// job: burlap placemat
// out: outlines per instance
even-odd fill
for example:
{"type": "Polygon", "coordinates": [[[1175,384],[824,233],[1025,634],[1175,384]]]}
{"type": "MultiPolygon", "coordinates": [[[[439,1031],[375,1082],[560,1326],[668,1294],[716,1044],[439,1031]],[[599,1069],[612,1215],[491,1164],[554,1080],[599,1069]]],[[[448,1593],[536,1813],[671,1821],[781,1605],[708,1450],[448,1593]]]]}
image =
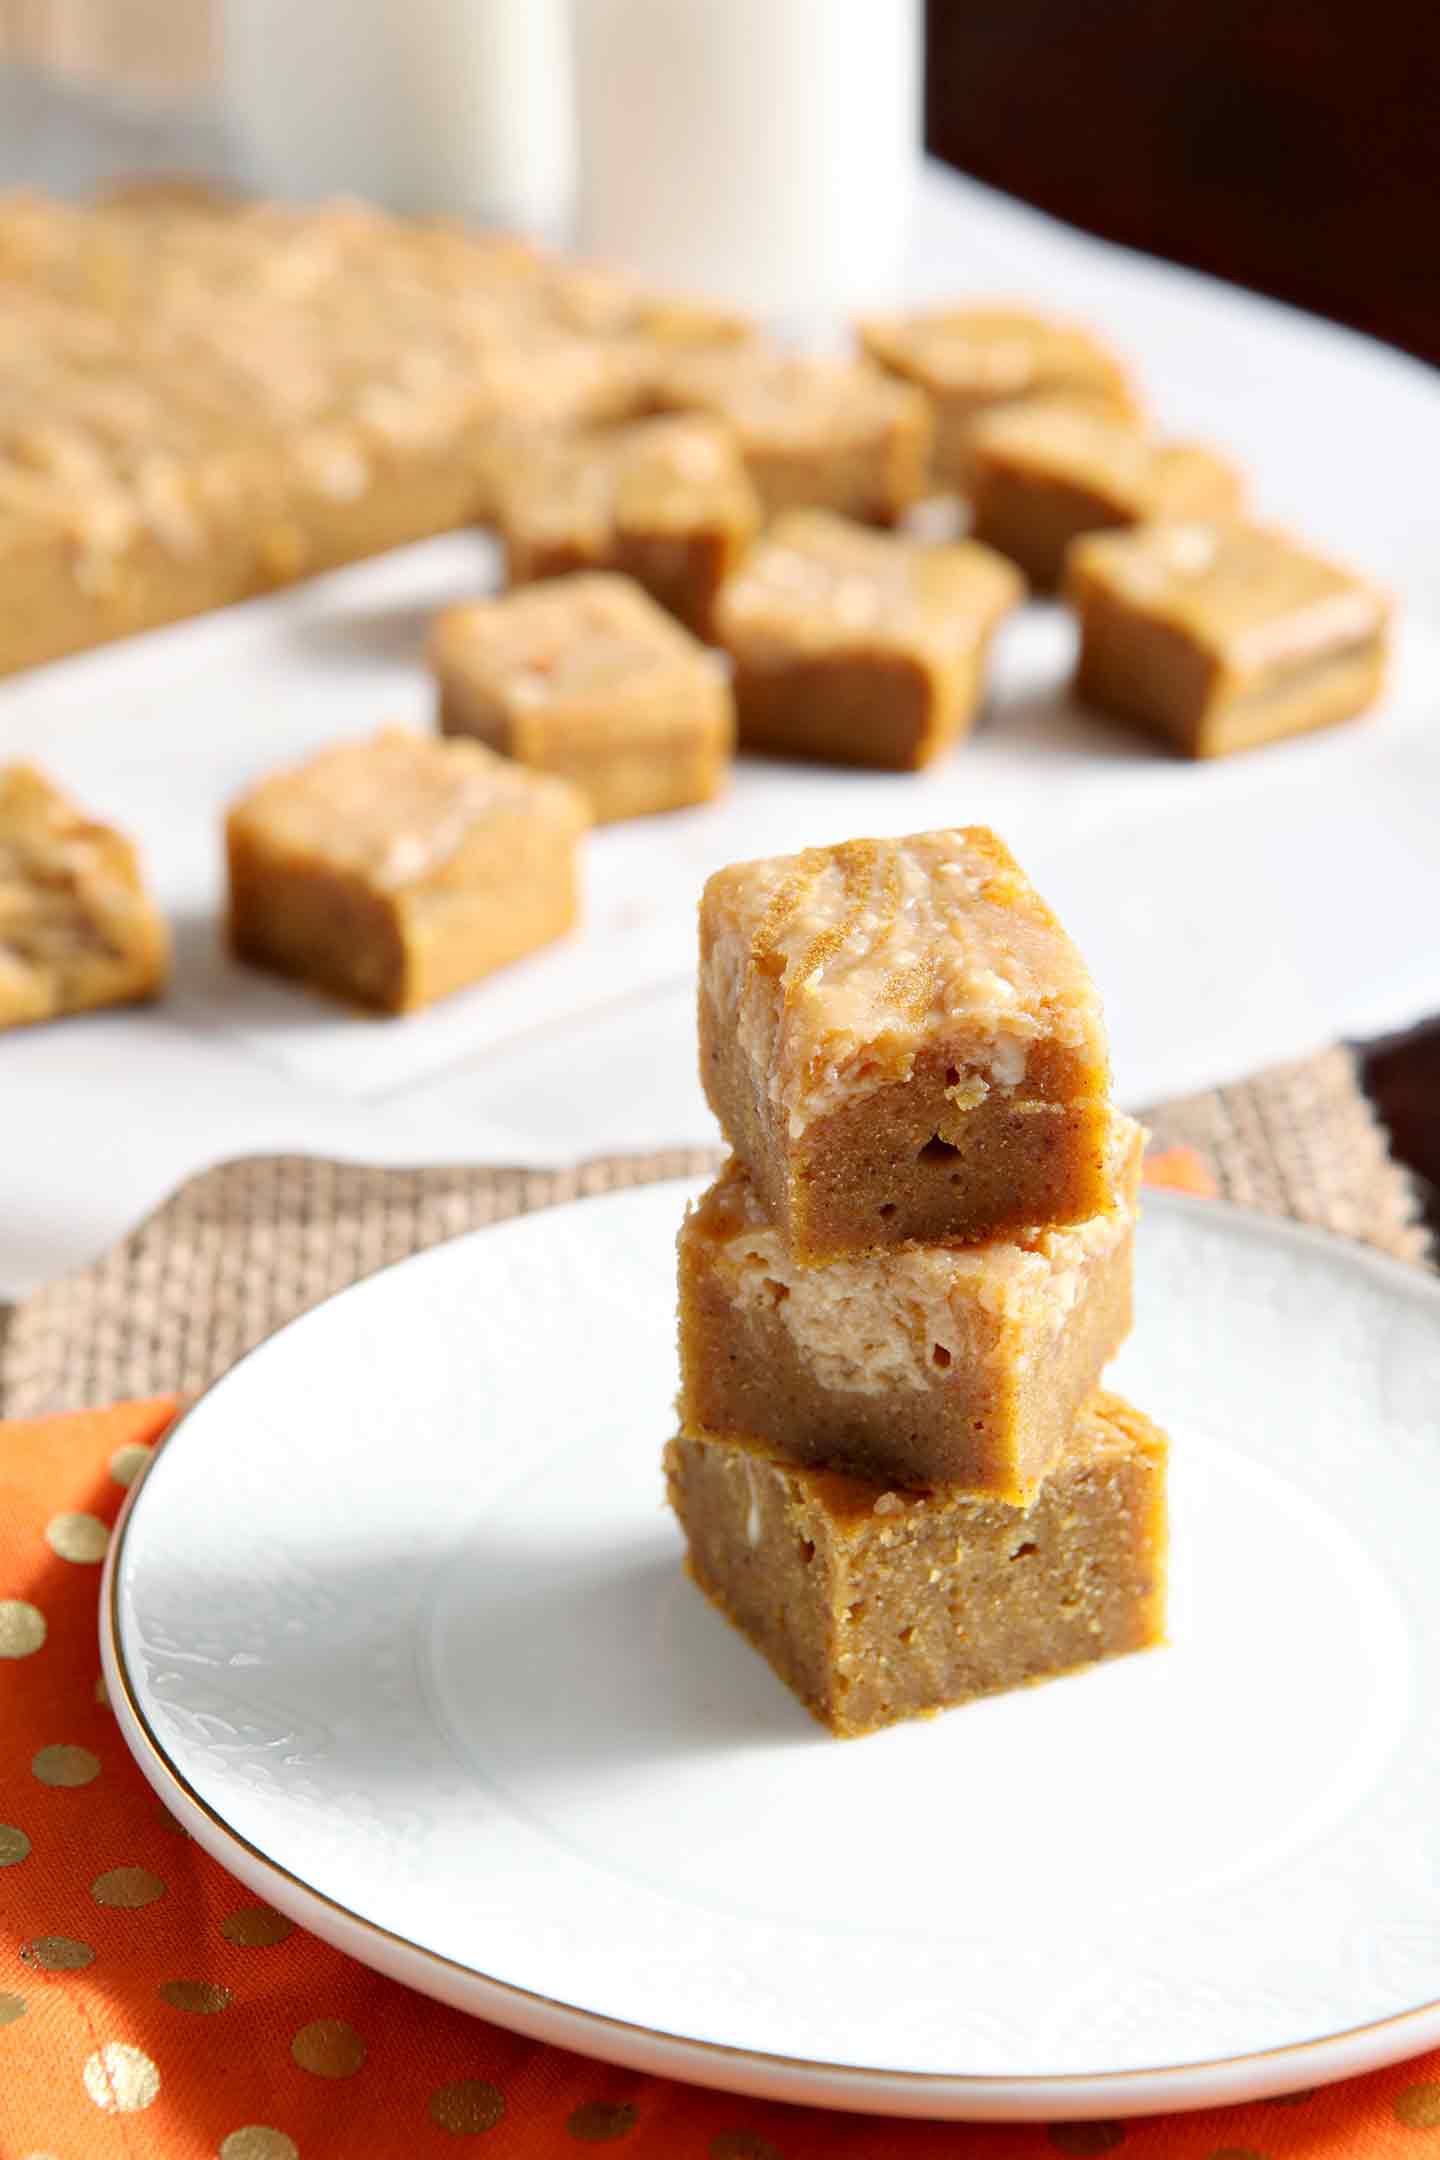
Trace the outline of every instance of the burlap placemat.
{"type": "MultiPolygon", "coordinates": [[[[225,1163],[190,1180],[112,1251],[90,1268],[48,1286],[9,1312],[0,1341],[0,1412],[14,1417],[202,1387],[276,1327],[333,1291],[399,1258],[467,1230],[579,1197],[710,1169],[720,1151],[700,1149],[603,1158],[563,1172],[500,1168],[379,1169],[305,1157],[262,1157],[225,1163]]],[[[1337,1048],[1238,1085],[1177,1101],[1146,1114],[1159,1145],[1187,1142],[1204,1153],[1225,1198],[1363,1239],[1401,1257],[1421,1260],[1427,1249],[1410,1180],[1392,1160],[1347,1052],[1337,1048]]]]}

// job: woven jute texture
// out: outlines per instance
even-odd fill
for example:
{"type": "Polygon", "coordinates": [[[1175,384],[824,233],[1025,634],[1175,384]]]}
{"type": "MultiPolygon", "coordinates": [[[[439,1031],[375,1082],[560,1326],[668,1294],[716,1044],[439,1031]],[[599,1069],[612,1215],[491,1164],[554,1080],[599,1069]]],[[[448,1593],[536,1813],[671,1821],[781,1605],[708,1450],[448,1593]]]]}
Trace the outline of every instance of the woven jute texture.
{"type": "MultiPolygon", "coordinates": [[[[0,1413],[21,1416],[202,1387],[283,1322],[374,1269],[465,1231],[577,1198],[712,1169],[718,1149],[601,1158],[564,1171],[487,1168],[378,1169],[313,1158],[277,1156],[234,1160],[193,1178],[97,1264],[47,1287],[9,1312],[0,1344],[0,1413]]],[[[1186,1142],[1201,1150],[1227,1199],[1367,1240],[1393,1254],[1420,1261],[1426,1249],[1410,1181],[1390,1157],[1346,1051],[1336,1049],[1233,1086],[1167,1105],[1146,1114],[1158,1146],[1186,1142]]]]}

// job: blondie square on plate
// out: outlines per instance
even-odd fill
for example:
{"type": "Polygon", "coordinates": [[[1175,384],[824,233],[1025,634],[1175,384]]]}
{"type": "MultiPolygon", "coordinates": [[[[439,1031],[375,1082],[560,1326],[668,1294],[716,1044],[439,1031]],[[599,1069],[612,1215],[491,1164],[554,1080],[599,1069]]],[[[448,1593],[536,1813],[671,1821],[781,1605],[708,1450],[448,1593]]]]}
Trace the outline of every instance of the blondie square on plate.
{"type": "Polygon", "coordinates": [[[1188,522],[1144,526],[1130,532],[1090,535],[1076,542],[1067,559],[1064,594],[1079,617],[1080,651],[1075,686],[1078,697],[1132,722],[1194,757],[1217,756],[1335,723],[1363,712],[1379,696],[1388,656],[1389,604],[1381,589],[1280,531],[1252,525],[1188,522]]]}
{"type": "Polygon", "coordinates": [[[1079,953],[1001,841],[983,826],[884,840],[864,839],[725,868],[708,879],[700,907],[700,1047],[702,1084],[731,1145],[747,1164],[764,1207],[801,1263],[914,1239],[973,1241],[1039,1225],[1080,1222],[1116,1205],[1108,1052],[1098,996],[1079,953]]]}
{"type": "Polygon", "coordinates": [[[122,833],[87,816],[47,775],[28,763],[0,767],[0,1029],[154,997],[163,990],[169,966],[169,938],[165,923],[146,891],[136,849],[122,833]]]}
{"type": "Polygon", "coordinates": [[[1031,1230],[967,1247],[919,1243],[803,1268],[795,1263],[742,1166],[733,1160],[687,1216],[679,1237],[680,1416],[685,1429],[749,1435],[786,1457],[908,1487],[957,1487],[1026,1505],[1061,1452],[1076,1414],[1130,1330],[1133,1242],[1144,1131],[1131,1120],[1116,1116],[1115,1177],[1122,1205],[1077,1226],[1031,1230]]]}
{"type": "Polygon", "coordinates": [[[364,1005],[396,1013],[429,1004],[565,933],[578,919],[578,842],[589,821],[582,798],[567,783],[527,772],[481,747],[392,730],[325,750],[301,766],[269,775],[234,806],[227,819],[230,940],[238,956],[364,1005]]]}
{"type": "Polygon", "coordinates": [[[698,637],[711,636],[716,594],[743,557],[759,525],[759,503],[730,432],[722,423],[698,414],[674,414],[591,434],[521,437],[497,460],[494,489],[495,514],[505,548],[512,585],[581,570],[613,570],[629,575],[698,637]]]}
{"type": "Polygon", "coordinates": [[[448,737],[474,737],[527,767],[565,777],[584,793],[597,823],[643,815],[712,799],[728,779],[734,735],[733,701],[725,666],[631,580],[601,571],[554,579],[442,612],[431,633],[430,660],[438,685],[440,727],[448,737]]]}
{"type": "Polygon", "coordinates": [[[935,546],[870,529],[825,511],[792,511],[779,516],[721,595],[716,622],[718,639],[731,657],[740,741],[747,748],[874,768],[911,770],[930,763],[968,731],[981,699],[990,642],[998,623],[1023,597],[1023,582],[1008,562],[975,542],[935,546]]]}
{"type": "Polygon", "coordinates": [[[779,350],[758,342],[679,354],[661,372],[656,402],[666,410],[707,412],[730,424],[767,515],[795,507],[825,507],[864,522],[890,524],[924,492],[931,438],[931,416],[918,391],[860,360],[779,350]]]}
{"type": "Polygon", "coordinates": [[[1060,1459],[1028,1509],[961,1494],[905,1494],[837,1472],[795,1465],[754,1440],[683,1433],[668,1443],[665,1459],[669,1498],[686,1536],[690,1574],[823,1724],[845,1738],[1163,1641],[1165,1618],[1167,1441],[1163,1432],[1117,1395],[1101,1392],[1076,1417],[1060,1459]]]}
{"type": "Polygon", "coordinates": [[[858,326],[862,348],[874,363],[926,393],[936,418],[932,469],[941,486],[968,491],[972,479],[971,440],[975,421],[986,412],[1023,401],[1058,400],[1097,409],[1123,421],[1139,418],[1138,400],[1126,368],[1116,354],[1089,328],[1057,316],[991,302],[864,318],[858,326]]]}
{"type": "Polygon", "coordinates": [[[1082,533],[1158,520],[1227,518],[1239,513],[1244,483],[1237,469],[1206,445],[1158,440],[1100,413],[1054,402],[1004,408],[976,423],[971,437],[973,533],[1018,564],[1035,587],[1048,590],[1059,582],[1068,545],[1082,533]]]}

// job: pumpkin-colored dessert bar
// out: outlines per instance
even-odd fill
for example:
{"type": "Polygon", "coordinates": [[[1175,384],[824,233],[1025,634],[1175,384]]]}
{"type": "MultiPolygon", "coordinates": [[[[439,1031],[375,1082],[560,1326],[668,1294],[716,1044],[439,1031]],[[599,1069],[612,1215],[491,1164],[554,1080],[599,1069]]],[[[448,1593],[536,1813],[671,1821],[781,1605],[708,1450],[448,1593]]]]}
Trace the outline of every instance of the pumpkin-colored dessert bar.
{"type": "Polygon", "coordinates": [[[1130,532],[1090,535],[1076,542],[1066,559],[1065,596],[1079,618],[1080,648],[1075,694],[1197,758],[1222,755],[1334,724],[1364,712],[1380,695],[1388,659],[1390,607],[1386,595],[1375,585],[1279,530],[1249,525],[1188,522],[1142,526],[1130,532]]]}
{"type": "Polygon", "coordinates": [[[709,878],[701,901],[699,1030],[702,1084],[732,1147],[746,1163],[763,1207],[801,1264],[913,1240],[975,1241],[1039,1225],[1077,1223],[1117,1205],[1108,1052],[1099,999],[1080,954],[1001,841],[984,827],[968,827],[890,840],[861,840],[728,867],[709,878]]]}
{"type": "Polygon", "coordinates": [[[955,1487],[1027,1505],[1061,1453],[1076,1414],[1129,1332],[1143,1128],[1117,1114],[1113,1174],[1121,1199],[1117,1208],[1073,1226],[1032,1229],[973,1245],[910,1244],[805,1267],[795,1264],[742,1166],[733,1160],[685,1218],[679,1238],[680,1419],[685,1429],[748,1435],[791,1459],[914,1488],[955,1487]]]}
{"type": "Polygon", "coordinates": [[[496,463],[493,503],[512,585],[583,570],[611,570],[630,576],[699,638],[712,637],[716,596],[742,560],[759,526],[761,509],[733,439],[724,424],[699,414],[674,414],[592,433],[518,436],[496,463]]]}
{"type": "Polygon", "coordinates": [[[778,349],[758,341],[679,353],[661,369],[654,400],[665,411],[701,411],[725,421],[733,431],[766,514],[797,507],[824,507],[864,522],[891,524],[924,493],[932,434],[930,411],[921,393],[861,360],[778,349]]]}
{"type": "Polygon", "coordinates": [[[433,627],[430,646],[441,730],[449,737],[473,737],[527,767],[567,779],[583,792],[597,823],[654,813],[710,800],[728,783],[734,737],[733,699],[724,664],[629,578],[605,572],[580,572],[444,611],[433,627]]]}
{"type": "Polygon", "coordinates": [[[907,1493],[831,1470],[797,1465],[757,1441],[683,1432],[666,1446],[668,1495],[688,1542],[688,1567],[697,1585],[769,1661],[778,1675],[830,1730],[843,1738],[1097,1663],[1165,1639],[1167,1436],[1120,1397],[1101,1391],[1076,1416],[1061,1458],[1027,1509],[967,1495],[907,1493]]]}
{"type": "Polygon", "coordinates": [[[578,845],[589,820],[582,797],[564,781],[533,774],[474,743],[446,742],[396,729],[324,750],[303,765],[268,776],[232,808],[227,821],[230,941],[238,956],[351,1001],[395,1013],[427,1005],[564,934],[578,919],[578,845]]]}
{"type": "Polygon", "coordinates": [[[1041,312],[994,302],[919,309],[905,314],[869,317],[857,325],[862,349],[876,365],[925,393],[932,406],[935,425],[933,472],[941,486],[968,492],[973,478],[972,437],[976,420],[997,409],[1044,400],[1084,406],[1124,421],[1137,421],[1141,410],[1128,370],[1112,349],[1084,324],[1041,312]]]}
{"type": "Polygon", "coordinates": [[[971,439],[973,535],[1016,563],[1036,589],[1051,590],[1060,580],[1068,546],[1085,533],[1165,520],[1229,518],[1239,513],[1245,484],[1237,468],[1207,445],[1152,438],[1138,429],[1085,409],[1041,403],[1004,410],[977,422],[971,439]]]}
{"type": "Polygon", "coordinates": [[[1023,599],[1023,580],[1005,559],[973,541],[941,546],[873,530],[825,511],[793,511],[778,517],[720,596],[716,633],[732,662],[740,742],[745,748],[877,769],[906,770],[929,765],[968,733],[983,697],[990,646],[999,623],[1023,599]]]}

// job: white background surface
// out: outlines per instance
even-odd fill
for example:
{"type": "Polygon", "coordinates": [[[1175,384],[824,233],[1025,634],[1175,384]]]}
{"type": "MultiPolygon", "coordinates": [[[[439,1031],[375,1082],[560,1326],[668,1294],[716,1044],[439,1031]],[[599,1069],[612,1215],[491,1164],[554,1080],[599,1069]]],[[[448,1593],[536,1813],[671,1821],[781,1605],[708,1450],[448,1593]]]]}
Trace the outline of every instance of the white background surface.
{"type": "Polygon", "coordinates": [[[1378,573],[1405,597],[1408,624],[1391,699],[1376,720],[1211,768],[1179,765],[1064,701],[1070,630],[1057,610],[1035,607],[1006,634],[992,707],[972,743],[931,775],[896,779],[744,762],[725,806],[604,830],[590,845],[588,926],[582,938],[412,1021],[368,1022],[230,966],[217,953],[218,813],[255,774],[326,739],[427,712],[417,657],[427,609],[482,584],[493,561],[482,537],[454,536],[270,600],[0,684],[0,755],[34,755],[142,841],[178,934],[177,988],[166,1006],[14,1034],[0,1040],[0,1108],[13,1143],[0,1163],[0,1295],[83,1262],[196,1167],[262,1148],[323,1150],[373,1161],[545,1160],[714,1137],[695,1080],[690,979],[693,904],[705,870],[736,855],[973,818],[995,821],[1074,931],[1105,993],[1121,1097],[1132,1104],[1220,1080],[1334,1038],[1402,1025],[1440,1006],[1440,501],[1416,476],[1440,471],[1440,390],[1429,371],[1352,334],[1083,238],[935,168],[921,193],[910,284],[916,296],[1004,292],[1086,313],[1133,355],[1164,425],[1213,436],[1252,467],[1259,506],[1378,573]]]}
{"type": "MultiPolygon", "coordinates": [[[[283,1910],[413,1985],[586,2052],[783,2096],[923,2113],[1108,2114],[1201,2104],[1319,2081],[1421,2048],[1440,2031],[1440,1884],[1433,1861],[1440,1788],[1440,1590],[1433,1539],[1434,1371],[1440,1288],[1421,1273],[1294,1227],[1159,1194],[1147,1199],[1137,1264],[1137,1319],[1114,1380],[1172,1432],[1174,1544],[1170,1647],[838,1746],[681,1574],[679,1534],[659,1503],[659,1450],[673,1422],[673,1238],[687,1188],[667,1184],[547,1213],[442,1246],[331,1301],[241,1362],[182,1424],[141,1487],[113,1564],[125,1665],[158,1745],[213,1813],[179,1809],[194,1835],[283,1910]],[[856,1829],[904,1820],[899,1869],[855,1870],[856,1829]],[[924,1906],[892,1894],[910,1856],[951,1851],[957,1842],[990,1866],[924,1869],[924,1906]],[[712,2057],[678,2062],[655,2035],[796,2059],[787,2068],[712,2057]],[[401,1940],[387,1944],[307,1899],[305,1885],[401,1940]],[[639,2032],[566,2025],[564,2006],[622,2021],[639,2032]],[[962,2080],[938,2090],[882,2084],[895,2073],[962,2080]],[[474,1968],[549,2005],[489,1995],[474,1968]]],[[[111,1700],[138,1737],[111,1666],[111,1700]]]]}

